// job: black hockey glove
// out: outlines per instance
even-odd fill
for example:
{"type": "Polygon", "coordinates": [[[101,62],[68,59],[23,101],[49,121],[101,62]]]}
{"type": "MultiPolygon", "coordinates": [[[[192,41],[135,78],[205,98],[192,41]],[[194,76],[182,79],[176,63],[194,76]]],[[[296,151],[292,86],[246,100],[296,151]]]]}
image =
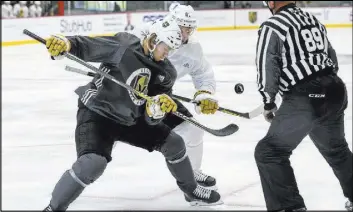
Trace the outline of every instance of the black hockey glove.
{"type": "Polygon", "coordinates": [[[270,123],[271,123],[275,115],[276,110],[277,112],[277,107],[275,103],[273,102],[274,103],[269,103],[264,105],[264,110],[263,115],[266,121],[270,123]]]}

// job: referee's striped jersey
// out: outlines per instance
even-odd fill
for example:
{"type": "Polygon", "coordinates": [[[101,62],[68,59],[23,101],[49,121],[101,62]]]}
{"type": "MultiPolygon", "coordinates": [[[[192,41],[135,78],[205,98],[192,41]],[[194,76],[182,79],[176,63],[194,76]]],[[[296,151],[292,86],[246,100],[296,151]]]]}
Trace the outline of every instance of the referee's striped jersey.
{"type": "Polygon", "coordinates": [[[280,9],[277,13],[266,21],[260,26],[256,52],[257,77],[258,89],[264,99],[264,103],[273,103],[278,92],[282,95],[300,81],[313,74],[331,66],[336,72],[338,68],[336,53],[328,40],[326,28],[311,14],[303,11],[294,4],[288,4],[280,9]]]}

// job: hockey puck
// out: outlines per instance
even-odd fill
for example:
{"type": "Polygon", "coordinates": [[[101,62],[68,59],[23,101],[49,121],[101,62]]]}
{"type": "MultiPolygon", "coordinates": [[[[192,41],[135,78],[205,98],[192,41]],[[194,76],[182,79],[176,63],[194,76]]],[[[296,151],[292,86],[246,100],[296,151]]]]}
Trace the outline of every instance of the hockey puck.
{"type": "Polygon", "coordinates": [[[234,89],[237,94],[242,94],[244,92],[244,88],[243,84],[239,83],[235,85],[234,89]]]}

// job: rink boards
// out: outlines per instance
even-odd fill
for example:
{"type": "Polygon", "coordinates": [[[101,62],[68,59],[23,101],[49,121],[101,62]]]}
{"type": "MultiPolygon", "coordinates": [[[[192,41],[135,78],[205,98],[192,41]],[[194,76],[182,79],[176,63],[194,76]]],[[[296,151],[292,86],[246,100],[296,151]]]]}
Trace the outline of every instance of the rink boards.
{"type": "MultiPolygon", "coordinates": [[[[6,46],[27,44],[36,42],[21,33],[24,28],[39,34],[43,37],[47,37],[52,34],[75,35],[87,35],[91,36],[100,35],[111,35],[117,32],[124,31],[126,26],[130,24],[135,27],[148,22],[164,17],[167,13],[162,11],[156,12],[143,12],[121,13],[114,13],[102,15],[83,15],[33,18],[19,19],[2,19],[2,46],[6,46]]],[[[232,30],[257,29],[261,23],[271,16],[271,14],[268,9],[229,9],[225,10],[204,10],[196,11],[196,15],[198,19],[198,31],[224,30],[232,30]]],[[[352,8],[348,7],[335,7],[333,8],[305,8],[304,10],[311,12],[323,23],[329,28],[352,28],[352,8]]]]}

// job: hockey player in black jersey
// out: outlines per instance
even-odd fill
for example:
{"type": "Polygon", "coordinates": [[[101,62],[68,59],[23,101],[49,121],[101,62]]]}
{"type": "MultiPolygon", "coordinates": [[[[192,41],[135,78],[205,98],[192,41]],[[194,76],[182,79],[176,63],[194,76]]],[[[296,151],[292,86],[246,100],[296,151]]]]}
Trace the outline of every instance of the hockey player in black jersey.
{"type": "Polygon", "coordinates": [[[349,199],[346,205],[347,210],[352,210],[352,153],[346,141],[344,131],[344,111],[347,106],[347,92],[344,82],[337,76],[338,68],[338,63],[335,51],[328,40],[326,28],[312,14],[305,12],[296,6],[294,1],[265,1],[264,3],[270,10],[273,16],[263,23],[260,27],[256,53],[257,77],[259,91],[265,103],[264,114],[265,119],[271,123],[267,134],[257,145],[255,149],[255,157],[260,176],[267,208],[270,211],[305,211],[306,207],[303,199],[299,192],[293,170],[290,164],[289,158],[293,151],[308,134],[319,151],[331,167],[341,186],[344,196],[349,199]],[[282,95],[283,102],[278,110],[274,102],[277,92],[282,95]]]}
{"type": "Polygon", "coordinates": [[[176,71],[167,58],[169,50],[178,48],[181,44],[181,33],[179,27],[175,21],[162,21],[154,23],[151,35],[142,40],[131,34],[124,32],[108,37],[65,36],[54,35],[47,40],[46,45],[51,56],[57,59],[61,58],[62,52],[68,52],[88,62],[101,62],[100,69],[108,73],[117,79],[154,98],[154,102],[147,102],[133,93],[103,77],[97,76],[85,86],[81,86],[75,91],[79,96],[78,104],[77,121],[75,136],[77,159],[69,170],[64,173],[54,188],[49,206],[44,210],[51,211],[64,211],[81,194],[85,187],[92,183],[100,177],[111,160],[111,152],[115,139],[142,148],[151,152],[155,150],[161,152],[164,156],[169,170],[176,180],[177,184],[187,198],[191,200],[191,204],[221,204],[220,196],[217,192],[201,187],[196,183],[191,165],[182,138],[173,132],[162,121],[166,114],[177,110],[177,105],[169,96],[176,78],[176,71]]]}

